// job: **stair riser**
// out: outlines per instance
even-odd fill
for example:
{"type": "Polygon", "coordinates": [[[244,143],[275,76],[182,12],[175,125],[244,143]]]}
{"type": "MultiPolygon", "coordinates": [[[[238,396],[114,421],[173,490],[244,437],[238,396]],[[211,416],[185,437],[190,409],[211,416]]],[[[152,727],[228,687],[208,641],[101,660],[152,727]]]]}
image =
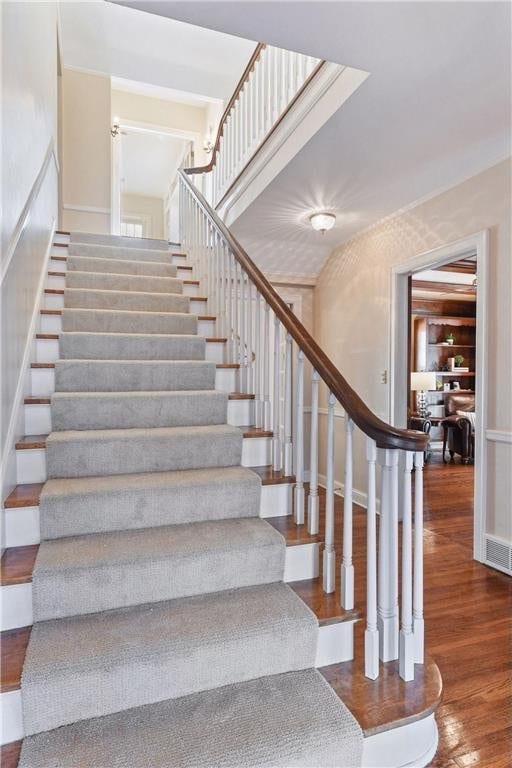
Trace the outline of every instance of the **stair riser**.
{"type": "MultiPolygon", "coordinates": [[[[18,484],[36,483],[45,482],[47,478],[46,463],[46,449],[19,449],[16,451],[17,473],[17,480],[18,484]]],[[[242,466],[248,467],[257,466],[262,466],[270,464],[271,448],[271,438],[244,438],[242,446],[242,466]]]]}
{"type": "MultiPolygon", "coordinates": [[[[31,369],[31,395],[34,397],[50,397],[55,391],[55,373],[53,369],[31,369]]],[[[238,391],[239,387],[238,378],[238,370],[234,369],[217,369],[215,380],[215,389],[229,393],[238,391]]],[[[42,434],[45,432],[27,432],[27,434],[42,434]]],[[[253,422],[244,422],[248,424],[253,422]]]]}
{"type": "MultiPolygon", "coordinates": [[[[16,585],[0,587],[0,596],[2,600],[1,631],[33,625],[33,605],[32,582],[16,585]]],[[[305,579],[316,578],[318,574],[318,544],[307,544],[286,548],[285,559],[284,581],[288,583],[305,579]]],[[[333,662],[322,661],[324,664],[333,662]]]]}
{"type": "MultiPolygon", "coordinates": [[[[24,406],[25,422],[25,434],[29,435],[44,434],[48,434],[52,431],[51,404],[27,404],[24,406]]],[[[254,423],[254,402],[247,400],[230,400],[228,404],[227,419],[227,423],[233,426],[240,426],[254,423]]],[[[155,424],[155,426],[174,426],[174,424],[155,424]]],[[[100,426],[95,428],[115,428],[100,426]]],[[[122,428],[122,423],[115,427],[122,428]]]]}
{"type": "MultiPolygon", "coordinates": [[[[345,622],[337,624],[319,627],[315,666],[319,668],[328,664],[344,662],[353,658],[353,640],[354,622],[345,622]]],[[[1,745],[22,739],[24,734],[21,694],[20,689],[0,694],[0,706],[3,712],[1,745]]]]}
{"type": "MultiPolygon", "coordinates": [[[[38,505],[33,507],[9,508],[4,510],[5,542],[5,547],[15,547],[32,545],[40,543],[40,514],[38,505]]],[[[259,516],[265,518],[288,515],[292,515],[293,489],[293,484],[276,484],[262,486],[261,490],[259,516]]]]}

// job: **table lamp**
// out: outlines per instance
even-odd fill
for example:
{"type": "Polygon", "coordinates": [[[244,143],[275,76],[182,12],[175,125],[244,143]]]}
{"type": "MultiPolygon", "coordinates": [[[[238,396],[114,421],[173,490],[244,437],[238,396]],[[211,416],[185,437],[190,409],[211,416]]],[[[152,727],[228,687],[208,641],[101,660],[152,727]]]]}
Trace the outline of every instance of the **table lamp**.
{"type": "Polygon", "coordinates": [[[417,409],[418,415],[422,418],[428,417],[427,402],[426,392],[432,390],[436,390],[436,376],[435,372],[420,371],[418,372],[411,372],[411,390],[417,392],[417,409]]]}

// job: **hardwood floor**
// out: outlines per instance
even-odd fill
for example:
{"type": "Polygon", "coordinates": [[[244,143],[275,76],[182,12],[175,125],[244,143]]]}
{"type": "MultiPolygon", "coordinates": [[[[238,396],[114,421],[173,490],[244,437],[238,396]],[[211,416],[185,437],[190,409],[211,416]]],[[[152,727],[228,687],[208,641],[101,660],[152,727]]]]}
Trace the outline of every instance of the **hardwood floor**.
{"type": "Polygon", "coordinates": [[[439,750],[430,768],[511,768],[512,757],[512,578],[472,560],[473,530],[473,467],[456,464],[443,465],[435,453],[433,461],[425,467],[425,594],[426,648],[440,668],[443,679],[443,699],[436,716],[439,732],[439,750]]]}
{"type": "MultiPolygon", "coordinates": [[[[472,560],[473,492],[473,467],[456,464],[443,465],[439,456],[435,456],[424,470],[425,540],[425,595],[426,651],[440,668],[443,686],[442,699],[436,713],[439,732],[439,748],[430,768],[511,768],[512,761],[512,579],[472,560]]],[[[392,662],[383,669],[379,681],[368,681],[362,675],[364,619],[356,625],[355,659],[351,666],[361,679],[355,691],[348,664],[324,668],[326,677],[370,732],[379,725],[381,715],[386,722],[407,718],[406,697],[397,695],[383,696],[385,686],[402,686],[392,662]],[[382,705],[384,698],[388,706],[384,716],[382,705]]],[[[365,552],[366,520],[365,509],[354,507],[354,561],[356,573],[356,607],[365,606],[365,552]]],[[[294,588],[322,618],[322,610],[330,621],[339,611],[338,594],[325,596],[319,579],[293,583],[294,588]]],[[[306,540],[318,540],[292,524],[290,518],[269,520],[286,535],[306,540]]],[[[343,499],[335,497],[337,566],[340,562],[343,499]]],[[[413,711],[418,711],[416,698],[424,693],[423,677],[427,669],[427,664],[407,690],[408,698],[413,691],[415,700],[413,711]]],[[[16,766],[18,744],[2,747],[2,765],[16,766]]],[[[429,697],[425,707],[437,696],[435,670],[432,669],[429,697]]],[[[19,563],[12,562],[13,571],[3,576],[18,575],[19,563]]],[[[321,539],[325,496],[321,495],[321,539]]]]}

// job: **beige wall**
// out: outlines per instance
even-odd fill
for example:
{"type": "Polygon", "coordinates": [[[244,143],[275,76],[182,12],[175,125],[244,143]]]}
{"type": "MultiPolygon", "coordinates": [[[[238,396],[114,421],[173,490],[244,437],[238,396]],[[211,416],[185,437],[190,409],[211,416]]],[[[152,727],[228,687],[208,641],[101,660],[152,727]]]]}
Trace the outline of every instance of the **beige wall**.
{"type": "Polygon", "coordinates": [[[110,233],[111,181],[111,139],[110,132],[111,110],[111,97],[110,78],[99,75],[93,75],[64,68],[62,80],[62,117],[63,151],[62,185],[63,207],[62,222],[65,229],[102,233],[110,233]]]}
{"type": "MultiPolygon", "coordinates": [[[[402,214],[391,217],[333,252],[319,275],[315,292],[315,336],[349,382],[377,414],[388,420],[389,387],[380,381],[381,371],[389,369],[390,351],[390,296],[392,267],[426,251],[488,228],[490,232],[490,293],[488,327],[489,366],[488,373],[488,429],[505,432],[509,441],[512,433],[512,396],[510,383],[512,367],[511,318],[512,287],[510,214],[511,166],[509,159],[402,214]]],[[[511,443],[488,441],[489,484],[486,515],[488,532],[512,540],[511,485],[512,447],[511,443]]],[[[364,491],[365,479],[360,470],[354,485],[364,491]]],[[[364,468],[363,447],[359,440],[359,468],[364,468]]],[[[343,442],[340,425],[339,444],[343,442]]]]}
{"type": "Polygon", "coordinates": [[[112,117],[119,117],[121,121],[125,120],[161,126],[173,130],[197,134],[195,145],[196,162],[204,162],[206,157],[202,151],[202,145],[207,130],[208,110],[204,108],[127,92],[112,90],[111,99],[111,111],[112,117]]]}
{"type": "Polygon", "coordinates": [[[164,239],[164,215],[163,199],[159,198],[132,194],[122,194],[121,199],[121,215],[129,215],[149,217],[150,221],[150,230],[144,235],[151,238],[164,239]]]}

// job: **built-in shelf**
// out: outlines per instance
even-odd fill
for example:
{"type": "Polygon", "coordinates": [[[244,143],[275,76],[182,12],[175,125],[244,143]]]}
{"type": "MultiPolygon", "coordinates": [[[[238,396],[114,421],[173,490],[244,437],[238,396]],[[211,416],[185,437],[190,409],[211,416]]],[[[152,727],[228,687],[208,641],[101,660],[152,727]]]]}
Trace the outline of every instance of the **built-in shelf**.
{"type": "Polygon", "coordinates": [[[428,346],[435,347],[443,348],[447,349],[452,348],[460,348],[475,349],[475,345],[463,344],[459,344],[453,343],[455,344],[439,343],[429,343],[428,346]]]}
{"type": "Polygon", "coordinates": [[[463,371],[459,371],[453,370],[455,371],[435,371],[435,375],[438,376],[474,376],[476,375],[474,371],[465,372],[463,371]]]}
{"type": "Polygon", "coordinates": [[[457,392],[458,393],[474,394],[474,390],[470,389],[452,389],[447,391],[441,390],[434,391],[428,392],[429,395],[436,396],[443,396],[457,392]]]}
{"type": "Polygon", "coordinates": [[[429,324],[446,325],[459,325],[476,326],[476,317],[448,316],[443,316],[431,315],[426,318],[429,324]]]}

